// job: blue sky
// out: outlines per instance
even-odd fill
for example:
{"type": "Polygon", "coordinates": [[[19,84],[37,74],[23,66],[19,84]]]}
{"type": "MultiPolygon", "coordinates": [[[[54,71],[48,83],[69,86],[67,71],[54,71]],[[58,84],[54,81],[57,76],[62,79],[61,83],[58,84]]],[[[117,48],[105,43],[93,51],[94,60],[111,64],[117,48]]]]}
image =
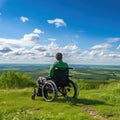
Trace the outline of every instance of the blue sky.
{"type": "Polygon", "coordinates": [[[0,0],[0,58],[0,63],[52,63],[56,52],[62,52],[64,55],[64,60],[69,63],[82,64],[113,64],[120,65],[120,9],[119,4],[120,6],[120,0],[74,0],[76,1],[70,0],[0,0]]]}

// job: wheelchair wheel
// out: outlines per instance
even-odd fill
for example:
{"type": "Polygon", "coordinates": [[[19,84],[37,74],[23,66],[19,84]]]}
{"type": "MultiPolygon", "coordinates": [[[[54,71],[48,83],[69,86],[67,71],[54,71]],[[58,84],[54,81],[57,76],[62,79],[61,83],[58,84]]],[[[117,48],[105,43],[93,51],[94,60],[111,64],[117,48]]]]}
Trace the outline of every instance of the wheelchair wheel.
{"type": "Polygon", "coordinates": [[[35,100],[36,93],[36,89],[34,87],[34,91],[31,97],[32,100],[35,100]]]}
{"type": "Polygon", "coordinates": [[[65,87],[66,93],[66,97],[71,98],[76,98],[77,96],[77,87],[75,83],[71,80],[69,80],[69,82],[68,86],[65,87]]]}
{"type": "Polygon", "coordinates": [[[50,80],[48,81],[44,84],[44,85],[42,89],[42,94],[46,102],[47,101],[49,102],[55,100],[57,97],[57,88],[54,82],[50,80]]]}

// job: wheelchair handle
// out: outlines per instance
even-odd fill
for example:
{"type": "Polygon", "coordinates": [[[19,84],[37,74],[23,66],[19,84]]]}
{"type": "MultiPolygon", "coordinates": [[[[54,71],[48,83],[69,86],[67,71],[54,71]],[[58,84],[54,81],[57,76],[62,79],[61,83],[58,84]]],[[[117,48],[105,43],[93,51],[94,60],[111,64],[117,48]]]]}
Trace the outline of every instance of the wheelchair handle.
{"type": "Polygon", "coordinates": [[[70,69],[74,69],[71,67],[67,68],[70,69]]]}

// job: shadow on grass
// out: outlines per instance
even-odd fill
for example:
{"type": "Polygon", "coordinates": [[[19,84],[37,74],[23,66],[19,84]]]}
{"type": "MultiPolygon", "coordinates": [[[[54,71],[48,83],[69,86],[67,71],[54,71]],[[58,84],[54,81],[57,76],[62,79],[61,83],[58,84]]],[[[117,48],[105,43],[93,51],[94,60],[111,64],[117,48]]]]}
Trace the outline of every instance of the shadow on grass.
{"type": "Polygon", "coordinates": [[[82,104],[87,105],[105,105],[114,106],[112,104],[108,104],[103,101],[98,100],[94,100],[83,98],[77,99],[79,98],[67,98],[69,99],[60,98],[59,100],[59,98],[55,101],[61,103],[66,102],[72,105],[76,105],[76,106],[81,104],[82,106],[82,104]]]}
{"type": "MultiPolygon", "coordinates": [[[[68,98],[66,99],[62,97],[60,98],[58,98],[55,100],[51,102],[62,103],[64,103],[69,104],[75,106],[89,105],[101,105],[114,106],[113,104],[107,104],[106,102],[99,100],[95,100],[84,98],[68,98]]],[[[41,101],[43,102],[47,102],[42,98],[41,101]]],[[[34,101],[40,101],[40,99],[38,98],[34,101]]]]}
{"type": "MultiPolygon", "coordinates": [[[[94,99],[80,98],[69,98],[59,97],[55,100],[51,102],[62,103],[69,103],[69,104],[77,106],[78,105],[104,105],[115,106],[112,104],[107,104],[106,102],[99,100],[94,100],[96,99],[92,100],[94,99]]],[[[41,97],[40,96],[41,100],[46,102],[43,97],[41,97]]],[[[40,100],[38,96],[36,100],[37,101],[39,101],[40,100]]]]}

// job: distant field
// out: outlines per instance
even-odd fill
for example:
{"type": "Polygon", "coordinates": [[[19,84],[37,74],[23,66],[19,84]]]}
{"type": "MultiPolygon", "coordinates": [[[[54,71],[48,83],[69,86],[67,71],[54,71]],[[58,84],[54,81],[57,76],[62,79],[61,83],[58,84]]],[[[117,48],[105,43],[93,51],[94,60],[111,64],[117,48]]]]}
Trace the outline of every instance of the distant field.
{"type": "MultiPolygon", "coordinates": [[[[103,65],[105,66],[101,65],[75,65],[72,64],[68,66],[75,68],[74,69],[70,71],[70,72],[73,77],[73,79],[80,80],[120,80],[120,66],[115,66],[103,65]]],[[[48,64],[0,64],[0,73],[4,72],[5,71],[11,70],[20,72],[25,73],[26,73],[32,77],[32,78],[36,80],[39,76],[48,76],[49,69],[50,65],[48,64]]]]}

